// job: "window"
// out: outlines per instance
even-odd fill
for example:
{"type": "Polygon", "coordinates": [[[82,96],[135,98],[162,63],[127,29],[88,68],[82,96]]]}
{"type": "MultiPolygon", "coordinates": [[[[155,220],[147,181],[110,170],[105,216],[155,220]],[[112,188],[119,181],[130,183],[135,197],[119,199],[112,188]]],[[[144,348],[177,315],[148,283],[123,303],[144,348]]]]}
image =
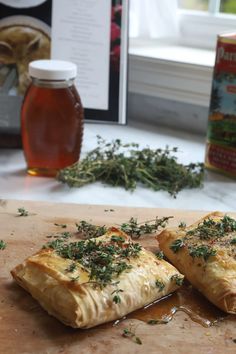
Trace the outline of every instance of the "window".
{"type": "Polygon", "coordinates": [[[135,23],[132,37],[130,41],[130,75],[129,90],[134,93],[161,98],[208,107],[211,89],[212,74],[215,58],[215,48],[218,34],[230,32],[236,32],[236,0],[136,0],[130,0],[132,16],[130,23],[135,23]]]}
{"type": "Polygon", "coordinates": [[[202,11],[206,11],[208,10],[209,0],[179,0],[178,3],[180,8],[184,9],[195,10],[202,11]]]}
{"type": "Polygon", "coordinates": [[[214,14],[221,13],[232,14],[236,14],[236,4],[235,0],[179,0],[178,2],[180,8],[185,9],[196,10],[203,11],[207,11],[214,14]]]}
{"type": "Polygon", "coordinates": [[[179,12],[180,38],[180,43],[184,45],[204,48],[215,49],[217,35],[223,33],[236,31],[235,23],[236,23],[236,0],[178,0],[179,12]]]}
{"type": "Polygon", "coordinates": [[[142,38],[163,38],[174,41],[178,44],[186,46],[210,49],[214,49],[216,44],[216,39],[218,34],[229,32],[236,31],[236,0],[130,0],[131,19],[130,23],[131,32],[130,30],[131,37],[142,38]]]}

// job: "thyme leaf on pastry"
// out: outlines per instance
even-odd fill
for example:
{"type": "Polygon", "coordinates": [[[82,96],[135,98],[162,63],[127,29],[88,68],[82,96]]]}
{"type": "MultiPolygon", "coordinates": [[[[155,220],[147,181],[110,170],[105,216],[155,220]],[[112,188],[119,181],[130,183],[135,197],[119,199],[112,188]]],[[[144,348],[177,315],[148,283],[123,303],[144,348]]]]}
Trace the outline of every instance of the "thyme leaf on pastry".
{"type": "Polygon", "coordinates": [[[160,293],[165,287],[165,285],[162,281],[156,280],[155,284],[156,286],[159,290],[160,293]]]}
{"type": "Polygon", "coordinates": [[[106,233],[108,229],[104,225],[102,226],[97,226],[83,220],[79,222],[81,223],[76,223],[77,231],[86,239],[95,238],[101,236],[106,233]]]}
{"type": "Polygon", "coordinates": [[[175,253],[177,253],[185,244],[184,245],[184,240],[182,239],[178,239],[176,240],[170,245],[170,249],[175,253]]]}
{"type": "Polygon", "coordinates": [[[58,250],[63,247],[64,244],[66,240],[68,240],[73,235],[69,232],[63,232],[54,236],[52,235],[47,236],[47,238],[54,238],[54,240],[52,241],[47,242],[46,245],[43,246],[43,248],[52,248],[58,250]]]}
{"type": "Polygon", "coordinates": [[[174,275],[170,278],[172,279],[170,280],[175,281],[176,285],[181,286],[183,284],[184,278],[185,277],[182,277],[177,274],[174,275]]]}
{"type": "Polygon", "coordinates": [[[78,281],[80,276],[79,275],[75,277],[70,277],[71,281],[74,282],[78,281]]]}
{"type": "MultiPolygon", "coordinates": [[[[236,220],[232,218],[225,214],[220,220],[213,220],[213,218],[209,218],[205,219],[194,228],[187,230],[185,236],[181,239],[177,239],[170,245],[170,249],[176,254],[183,246],[187,246],[190,256],[194,258],[203,258],[206,262],[211,256],[215,256],[218,250],[213,247],[215,242],[218,242],[218,246],[220,245],[224,246],[236,244],[236,238],[232,236],[236,229],[236,220]],[[200,243],[195,240],[201,240],[202,244],[198,245],[200,243]]],[[[231,254],[235,253],[233,248],[231,246],[231,254]]]]}
{"type": "Polygon", "coordinates": [[[125,242],[124,238],[121,236],[112,235],[111,237],[111,241],[114,242],[121,243],[119,242],[124,243],[125,242]]]}
{"type": "Polygon", "coordinates": [[[186,227],[186,223],[184,222],[182,220],[178,226],[180,229],[185,229],[186,227]]]}
{"type": "Polygon", "coordinates": [[[189,253],[193,258],[198,257],[198,258],[202,257],[205,261],[211,256],[215,256],[216,254],[216,250],[207,245],[199,245],[201,246],[190,247],[189,253]]]}
{"type": "Polygon", "coordinates": [[[19,207],[21,208],[18,208],[18,216],[28,216],[29,214],[27,210],[23,207],[19,207]]]}
{"type": "Polygon", "coordinates": [[[56,239],[52,241],[47,242],[44,246],[43,244],[43,249],[47,248],[51,248],[57,250],[59,250],[62,246],[63,248],[64,242],[64,240],[59,238],[56,239]]]}
{"type": "Polygon", "coordinates": [[[120,253],[122,257],[127,258],[134,257],[134,258],[138,256],[139,252],[142,250],[142,246],[140,244],[136,243],[131,243],[129,247],[124,247],[121,253],[120,253]]]}
{"type": "Polygon", "coordinates": [[[6,247],[6,243],[2,240],[0,240],[0,250],[4,250],[6,247]]]}
{"type": "Polygon", "coordinates": [[[190,256],[194,258],[203,258],[206,262],[211,256],[215,256],[219,247],[224,247],[228,248],[229,254],[235,257],[236,256],[235,251],[232,245],[236,244],[235,231],[236,233],[236,220],[227,215],[225,215],[219,219],[214,219],[210,217],[206,218],[195,227],[188,230],[183,238],[175,240],[170,247],[175,253],[180,249],[182,245],[187,245],[190,256]],[[202,242],[199,244],[199,240],[202,242]],[[215,244],[218,247],[214,247],[215,244]]]}
{"type": "Polygon", "coordinates": [[[201,239],[202,240],[208,240],[213,238],[217,238],[224,237],[227,233],[236,231],[236,221],[232,218],[226,215],[224,215],[224,216],[221,220],[217,221],[215,221],[211,218],[209,218],[205,220],[195,228],[186,232],[187,235],[193,235],[201,239]]]}
{"type": "Polygon", "coordinates": [[[117,304],[121,303],[121,297],[119,295],[120,292],[124,292],[123,291],[122,289],[118,289],[114,290],[111,294],[111,295],[115,294],[113,298],[113,302],[115,302],[117,304]]]}
{"type": "Polygon", "coordinates": [[[156,254],[157,259],[162,260],[164,258],[164,254],[161,250],[157,250],[159,251],[156,251],[155,256],[156,254]]]}
{"type": "Polygon", "coordinates": [[[117,304],[121,303],[121,299],[119,295],[118,294],[113,297],[113,302],[115,302],[117,304]]]}
{"type": "Polygon", "coordinates": [[[167,191],[171,195],[175,197],[179,191],[185,188],[196,188],[201,186],[203,182],[204,167],[203,163],[192,163],[185,165],[178,162],[176,155],[178,149],[175,147],[171,149],[168,146],[164,149],[152,149],[148,147],[140,149],[139,144],[135,143],[123,144],[120,139],[112,140],[111,142],[107,142],[99,136],[97,136],[97,147],[89,152],[83,159],[76,163],[59,171],[57,178],[60,181],[67,184],[71,187],[79,187],[97,181],[103,182],[113,186],[119,186],[131,191],[135,190],[138,184],[156,191],[163,190],[167,191]]]}
{"type": "Polygon", "coordinates": [[[76,263],[78,262],[89,275],[89,280],[92,281],[97,282],[100,287],[103,287],[110,283],[122,273],[132,268],[132,266],[129,262],[130,259],[138,257],[142,247],[138,243],[128,242],[121,242],[111,237],[116,235],[111,235],[110,241],[103,242],[90,239],[76,242],[69,242],[67,240],[60,238],[47,243],[44,247],[54,249],[57,254],[64,258],[69,259],[76,263]]]}
{"type": "Polygon", "coordinates": [[[74,272],[74,271],[77,267],[76,263],[74,262],[72,262],[65,270],[68,272],[74,272]]]}

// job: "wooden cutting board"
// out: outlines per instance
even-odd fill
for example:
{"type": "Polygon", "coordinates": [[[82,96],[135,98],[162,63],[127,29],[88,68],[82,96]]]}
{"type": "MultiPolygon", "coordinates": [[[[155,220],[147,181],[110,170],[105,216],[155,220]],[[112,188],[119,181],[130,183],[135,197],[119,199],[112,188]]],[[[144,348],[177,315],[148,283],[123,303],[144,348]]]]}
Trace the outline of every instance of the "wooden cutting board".
{"type": "MultiPolygon", "coordinates": [[[[96,224],[102,224],[117,226],[133,217],[137,217],[139,221],[147,221],[159,217],[173,215],[169,225],[176,226],[183,220],[188,224],[203,216],[207,212],[186,211],[166,209],[132,208],[126,208],[107,206],[99,206],[21,201],[12,201],[0,200],[0,238],[7,242],[7,246],[5,250],[0,251],[0,354],[25,354],[29,353],[38,354],[52,354],[59,353],[63,354],[118,353],[176,353],[220,353],[236,353],[236,316],[231,316],[214,326],[207,328],[193,321],[184,312],[178,312],[168,324],[151,326],[144,322],[130,318],[121,322],[117,325],[110,323],[87,330],[78,330],[67,327],[54,318],[48,315],[29,294],[18,286],[12,279],[10,270],[40,248],[49,239],[45,236],[58,232],[58,227],[54,223],[67,224],[67,231],[76,232],[75,222],[82,220],[90,221],[96,224]],[[135,333],[142,341],[142,345],[138,345],[129,338],[122,337],[123,329],[131,326],[135,329],[135,333]],[[30,214],[26,217],[19,217],[17,212],[19,207],[24,207],[30,214]]],[[[141,243],[150,249],[155,250],[157,246],[155,238],[150,236],[140,239],[141,243]]],[[[235,216],[236,212],[230,214],[235,216]]]]}

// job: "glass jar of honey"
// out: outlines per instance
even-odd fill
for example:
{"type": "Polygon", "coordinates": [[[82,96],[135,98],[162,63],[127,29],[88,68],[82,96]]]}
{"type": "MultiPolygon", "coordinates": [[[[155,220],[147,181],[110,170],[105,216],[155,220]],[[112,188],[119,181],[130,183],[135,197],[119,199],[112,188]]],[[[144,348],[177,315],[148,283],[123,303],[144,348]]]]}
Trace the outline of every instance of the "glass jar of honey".
{"type": "Polygon", "coordinates": [[[27,170],[30,175],[43,176],[55,176],[59,170],[67,166],[71,165],[79,160],[83,134],[83,124],[84,112],[79,94],[74,84],[74,80],[77,73],[77,68],[75,64],[66,61],[50,60],[37,60],[29,63],[29,71],[32,81],[25,95],[22,106],[21,113],[21,125],[22,141],[25,157],[27,164],[27,170]]]}

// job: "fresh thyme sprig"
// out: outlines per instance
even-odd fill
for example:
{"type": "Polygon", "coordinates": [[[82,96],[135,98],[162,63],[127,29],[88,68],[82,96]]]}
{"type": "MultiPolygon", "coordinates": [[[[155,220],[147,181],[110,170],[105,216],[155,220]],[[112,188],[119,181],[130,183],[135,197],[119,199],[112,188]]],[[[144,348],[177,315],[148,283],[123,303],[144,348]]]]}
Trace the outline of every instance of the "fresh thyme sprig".
{"type": "Polygon", "coordinates": [[[86,239],[95,238],[103,235],[107,232],[108,228],[104,226],[97,226],[83,220],[79,222],[81,223],[76,223],[76,226],[78,231],[81,235],[82,237],[86,239]]]}
{"type": "Polygon", "coordinates": [[[172,276],[171,275],[171,280],[175,282],[177,284],[175,285],[181,286],[183,283],[184,279],[185,278],[177,274],[176,274],[172,276]]]}
{"type": "Polygon", "coordinates": [[[211,256],[215,256],[216,254],[216,250],[211,247],[207,245],[201,245],[197,246],[189,247],[189,253],[193,258],[198,257],[196,258],[201,258],[201,257],[206,261],[211,256]]]}
{"type": "Polygon", "coordinates": [[[71,281],[73,282],[77,282],[78,281],[80,276],[78,275],[75,277],[70,277],[71,281]]]}
{"type": "Polygon", "coordinates": [[[77,267],[76,263],[74,262],[73,262],[65,269],[67,273],[68,272],[74,272],[77,267]]]}
{"type": "Polygon", "coordinates": [[[136,239],[143,235],[147,234],[151,234],[156,231],[161,227],[162,228],[166,227],[166,225],[171,217],[172,218],[174,217],[172,216],[167,216],[169,217],[164,217],[159,219],[157,216],[155,220],[147,221],[143,223],[138,223],[137,219],[133,217],[131,217],[129,221],[127,223],[123,223],[120,225],[120,229],[131,237],[131,238],[136,239]]]}
{"type": "MultiPolygon", "coordinates": [[[[202,258],[205,262],[211,257],[216,256],[218,247],[227,247],[230,255],[236,258],[236,251],[234,247],[236,243],[235,233],[236,231],[236,220],[227,215],[225,215],[219,219],[215,220],[210,217],[204,220],[195,227],[188,230],[183,238],[176,239],[170,246],[170,249],[176,254],[182,247],[186,247],[190,256],[194,258],[202,258]]],[[[178,227],[183,230],[186,228],[178,227]]]]}
{"type": "Polygon", "coordinates": [[[110,185],[123,187],[127,190],[134,190],[140,184],[156,191],[163,190],[169,192],[172,196],[176,197],[177,193],[184,188],[196,188],[202,186],[204,168],[202,163],[192,163],[185,165],[178,163],[175,154],[178,149],[174,147],[173,149],[166,148],[153,150],[148,147],[139,150],[139,144],[133,143],[127,144],[123,144],[119,138],[108,143],[98,135],[97,137],[97,147],[88,153],[86,157],[73,165],[59,171],[57,178],[60,181],[67,184],[71,187],[80,187],[86,184],[101,181],[110,185]]]}
{"type": "Polygon", "coordinates": [[[236,220],[226,215],[224,215],[224,216],[221,220],[217,221],[215,221],[211,218],[209,218],[205,220],[195,228],[187,232],[187,235],[194,235],[198,237],[202,240],[206,240],[214,238],[219,238],[224,237],[227,233],[236,231],[236,220]]]}
{"type": "Polygon", "coordinates": [[[177,253],[183,246],[184,248],[185,243],[184,245],[184,240],[182,239],[177,239],[170,245],[170,249],[175,253],[177,253]]]}
{"type": "Polygon", "coordinates": [[[124,329],[122,335],[123,337],[130,338],[137,344],[141,345],[142,343],[141,339],[137,336],[136,335],[134,331],[130,328],[131,329],[125,328],[124,329]]]}
{"type": "Polygon", "coordinates": [[[180,229],[185,229],[186,227],[186,223],[183,221],[182,220],[178,226],[180,229]]]}
{"type": "MultiPolygon", "coordinates": [[[[137,218],[131,217],[129,221],[121,224],[119,228],[133,239],[137,239],[143,235],[147,234],[151,234],[157,231],[160,227],[164,228],[168,222],[170,218],[173,218],[173,216],[169,216],[160,218],[156,217],[155,220],[148,221],[140,223],[139,224],[137,218]]],[[[87,222],[83,220],[79,223],[76,223],[77,229],[80,234],[86,239],[95,238],[101,236],[106,233],[108,229],[105,225],[101,226],[97,226],[87,222]]]]}
{"type": "Polygon", "coordinates": [[[164,254],[161,250],[157,250],[159,251],[156,251],[155,256],[156,254],[157,259],[161,260],[164,259],[164,254]]]}
{"type": "Polygon", "coordinates": [[[19,207],[21,208],[18,208],[18,216],[28,216],[29,214],[27,210],[23,207],[19,207]]]}
{"type": "Polygon", "coordinates": [[[124,292],[123,291],[122,289],[118,289],[114,290],[111,294],[111,295],[115,294],[113,297],[113,302],[117,303],[115,304],[120,304],[121,302],[121,298],[119,294],[120,292],[124,292]]]}
{"type": "MultiPolygon", "coordinates": [[[[57,239],[47,243],[44,247],[54,249],[57,254],[64,258],[72,260],[74,262],[78,262],[88,274],[90,281],[95,282],[101,287],[103,287],[109,284],[122,273],[131,269],[132,265],[127,260],[138,257],[142,248],[138,243],[126,242],[121,242],[117,239],[111,237],[111,242],[103,242],[90,239],[85,241],[71,242],[62,238],[57,239]]],[[[69,267],[66,271],[73,271],[74,265],[73,268],[69,267]]],[[[120,301],[116,298],[117,303],[120,301]]]]}
{"type": "Polygon", "coordinates": [[[165,284],[161,281],[160,280],[156,280],[155,284],[156,286],[159,290],[160,293],[165,287],[165,284]]]}

